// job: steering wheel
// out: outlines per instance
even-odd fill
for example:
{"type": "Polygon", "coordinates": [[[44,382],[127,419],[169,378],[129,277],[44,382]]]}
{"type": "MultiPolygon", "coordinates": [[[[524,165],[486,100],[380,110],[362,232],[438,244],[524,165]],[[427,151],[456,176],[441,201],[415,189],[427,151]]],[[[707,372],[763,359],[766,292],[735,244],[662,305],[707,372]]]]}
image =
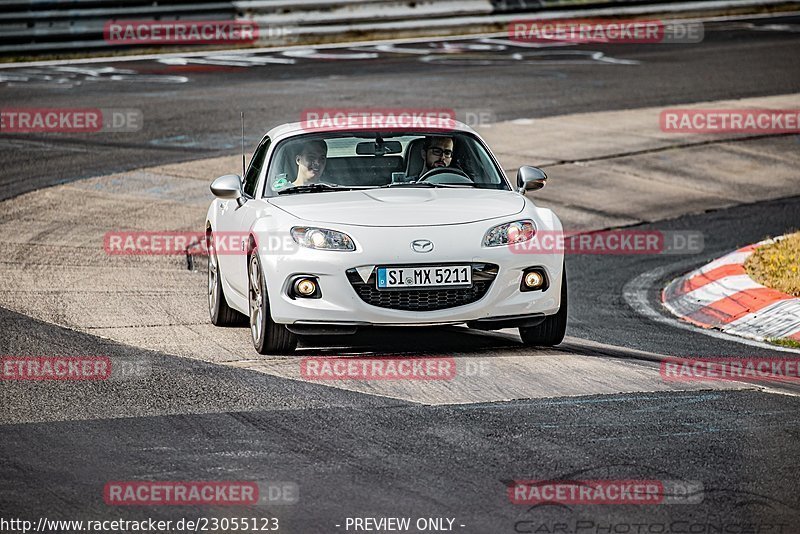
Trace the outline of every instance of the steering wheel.
{"type": "Polygon", "coordinates": [[[450,184],[467,183],[471,184],[475,182],[461,169],[454,167],[438,167],[428,171],[417,180],[419,182],[427,181],[431,183],[443,183],[450,184]],[[430,179],[445,173],[458,175],[458,179],[440,180],[432,180],[430,179]]]}

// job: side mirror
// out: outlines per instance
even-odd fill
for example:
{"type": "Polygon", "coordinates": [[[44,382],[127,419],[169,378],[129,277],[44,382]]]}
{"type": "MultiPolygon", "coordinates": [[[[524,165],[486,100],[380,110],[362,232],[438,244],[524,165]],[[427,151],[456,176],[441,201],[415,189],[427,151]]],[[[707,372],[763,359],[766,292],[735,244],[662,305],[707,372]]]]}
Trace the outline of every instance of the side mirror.
{"type": "Polygon", "coordinates": [[[528,192],[541,189],[546,185],[547,177],[546,173],[542,170],[536,167],[530,166],[523,166],[519,168],[517,175],[517,180],[518,192],[524,195],[528,192]]]}
{"type": "Polygon", "coordinates": [[[239,175],[229,174],[220,177],[214,180],[210,187],[212,194],[216,197],[221,199],[238,200],[243,197],[241,178],[239,175]]]}

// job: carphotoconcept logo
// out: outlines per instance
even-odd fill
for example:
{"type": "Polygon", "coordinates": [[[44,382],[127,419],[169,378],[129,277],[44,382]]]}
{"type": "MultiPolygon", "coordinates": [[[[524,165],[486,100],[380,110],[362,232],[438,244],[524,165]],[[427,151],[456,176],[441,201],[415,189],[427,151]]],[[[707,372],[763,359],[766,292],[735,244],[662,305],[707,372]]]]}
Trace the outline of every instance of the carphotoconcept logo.
{"type": "Polygon", "coordinates": [[[0,108],[0,133],[63,133],[134,132],[142,129],[144,120],[142,111],[138,109],[123,108],[0,108]]]}
{"type": "Polygon", "coordinates": [[[612,20],[594,19],[553,19],[549,20],[515,20],[508,25],[508,35],[510,40],[518,42],[541,43],[563,42],[580,44],[591,43],[623,43],[634,44],[693,43],[702,42],[704,35],[703,23],[697,22],[683,22],[677,21],[621,19],[612,20]]]}
{"type": "Polygon", "coordinates": [[[782,110],[760,109],[665,109],[660,114],[660,126],[662,131],[669,133],[699,134],[740,133],[759,134],[773,134],[800,133],[800,110],[796,109],[782,110]]]}

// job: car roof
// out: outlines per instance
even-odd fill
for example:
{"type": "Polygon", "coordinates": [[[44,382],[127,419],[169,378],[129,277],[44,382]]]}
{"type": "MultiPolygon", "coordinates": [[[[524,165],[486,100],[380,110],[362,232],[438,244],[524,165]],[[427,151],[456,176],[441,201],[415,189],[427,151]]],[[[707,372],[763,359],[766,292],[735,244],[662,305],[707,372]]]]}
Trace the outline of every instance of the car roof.
{"type": "MultiPolygon", "coordinates": [[[[314,129],[306,128],[302,122],[294,122],[292,123],[286,123],[275,127],[268,131],[264,136],[269,138],[274,142],[284,139],[306,134],[314,133],[314,129]]],[[[447,130],[438,130],[434,128],[403,128],[399,130],[405,133],[413,133],[418,130],[420,134],[429,134],[434,131],[442,131],[443,135],[447,133],[466,133],[474,135],[479,135],[471,127],[459,121],[451,120],[452,127],[448,126],[447,130]]],[[[324,134],[342,132],[393,131],[395,128],[388,129],[353,126],[354,127],[328,128],[320,129],[317,133],[324,134]]]]}

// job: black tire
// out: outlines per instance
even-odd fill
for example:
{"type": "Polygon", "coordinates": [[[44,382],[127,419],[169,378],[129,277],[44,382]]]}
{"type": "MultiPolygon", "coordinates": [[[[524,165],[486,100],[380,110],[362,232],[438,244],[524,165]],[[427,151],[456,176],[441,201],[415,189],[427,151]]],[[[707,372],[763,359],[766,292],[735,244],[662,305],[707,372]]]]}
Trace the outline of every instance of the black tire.
{"type": "Polygon", "coordinates": [[[561,301],[561,305],[559,311],[554,315],[548,316],[543,322],[538,325],[530,327],[520,327],[519,331],[523,344],[530,346],[554,346],[560,344],[563,340],[565,335],[566,329],[568,309],[567,288],[567,278],[565,266],[562,268],[561,301]]]}
{"type": "Polygon", "coordinates": [[[250,313],[249,325],[254,346],[257,352],[261,354],[285,354],[292,353],[297,345],[297,336],[288,330],[285,325],[275,323],[271,316],[265,279],[258,254],[253,252],[248,261],[248,297],[250,313]]]}
{"type": "Polygon", "coordinates": [[[221,281],[218,258],[209,238],[207,242],[209,244],[208,249],[208,291],[207,299],[211,323],[216,326],[226,327],[246,324],[246,316],[233,309],[228,304],[224,292],[221,281]]]}

